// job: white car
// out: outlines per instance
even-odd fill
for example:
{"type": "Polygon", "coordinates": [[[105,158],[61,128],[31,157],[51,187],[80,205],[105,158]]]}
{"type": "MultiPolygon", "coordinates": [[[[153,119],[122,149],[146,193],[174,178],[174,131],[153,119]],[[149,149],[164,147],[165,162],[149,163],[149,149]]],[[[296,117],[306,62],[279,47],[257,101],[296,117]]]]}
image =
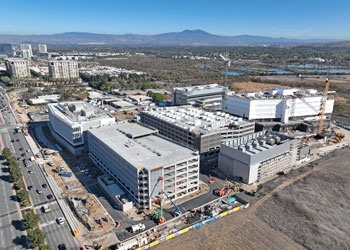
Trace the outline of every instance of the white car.
{"type": "Polygon", "coordinates": [[[57,217],[57,223],[60,225],[64,224],[64,218],[63,217],[59,217],[58,219],[57,217]]]}

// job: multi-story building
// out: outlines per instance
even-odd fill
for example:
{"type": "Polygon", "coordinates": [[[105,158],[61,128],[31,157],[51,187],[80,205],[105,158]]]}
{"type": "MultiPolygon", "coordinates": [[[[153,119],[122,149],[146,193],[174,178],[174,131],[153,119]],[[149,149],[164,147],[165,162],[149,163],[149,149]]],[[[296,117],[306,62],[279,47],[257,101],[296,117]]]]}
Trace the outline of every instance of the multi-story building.
{"type": "Polygon", "coordinates": [[[166,107],[164,108],[156,108],[145,110],[140,113],[140,118],[142,123],[158,129],[161,134],[167,137],[199,151],[201,155],[201,167],[209,166],[213,167],[217,166],[217,158],[220,148],[220,143],[223,141],[254,133],[255,129],[255,125],[254,122],[246,121],[241,118],[230,115],[219,111],[215,112],[208,112],[201,109],[190,107],[166,107]]]}
{"type": "Polygon", "coordinates": [[[47,53],[47,45],[45,44],[38,44],[38,52],[41,53],[47,53]]]}
{"type": "Polygon", "coordinates": [[[217,110],[221,110],[222,100],[223,96],[225,92],[225,87],[217,84],[212,84],[208,85],[204,85],[189,87],[174,88],[172,92],[172,101],[173,105],[187,105],[189,104],[206,108],[207,109],[217,110]]]}
{"type": "Polygon", "coordinates": [[[33,57],[32,47],[31,44],[20,44],[21,57],[24,58],[29,58],[33,57]]]}
{"type": "Polygon", "coordinates": [[[287,171],[296,165],[301,144],[300,140],[270,131],[261,131],[250,135],[228,141],[222,143],[219,158],[219,170],[220,170],[229,177],[236,178],[240,181],[249,184],[257,182],[262,182],[268,178],[282,171],[287,171]]]}
{"type": "MultiPolygon", "coordinates": [[[[316,130],[319,122],[319,116],[323,99],[323,94],[311,89],[304,91],[297,89],[274,88],[269,90],[268,92],[258,92],[239,94],[232,93],[227,95],[223,101],[223,111],[257,122],[257,127],[261,130],[283,130],[288,128],[309,131],[316,130]]],[[[330,125],[330,121],[333,110],[334,101],[334,97],[329,91],[329,95],[326,101],[324,121],[324,126],[327,127],[330,125]]]]}
{"type": "Polygon", "coordinates": [[[5,60],[6,69],[8,74],[12,77],[18,78],[22,78],[31,76],[30,69],[30,65],[28,61],[23,59],[14,58],[10,58],[10,59],[5,60]]]}
{"type": "Polygon", "coordinates": [[[198,152],[189,148],[167,139],[158,135],[158,131],[135,123],[123,122],[118,122],[113,125],[88,131],[89,149],[89,156],[100,169],[107,174],[113,177],[132,199],[137,207],[144,209],[151,209],[153,201],[159,201],[162,185],[164,190],[171,199],[176,200],[199,190],[199,157],[198,152]]]}
{"type": "Polygon", "coordinates": [[[11,57],[15,56],[15,52],[11,44],[0,44],[0,56],[2,57],[6,56],[7,57],[11,57]]]}
{"type": "Polygon", "coordinates": [[[61,79],[65,80],[70,79],[78,79],[79,77],[78,63],[75,61],[65,60],[61,60],[63,61],[49,61],[48,64],[49,70],[49,74],[50,78],[57,79],[61,79]]]}
{"type": "Polygon", "coordinates": [[[74,102],[67,102],[48,104],[49,120],[49,127],[52,135],[56,139],[71,152],[76,155],[82,153],[87,152],[88,147],[87,144],[87,135],[86,131],[93,128],[106,126],[115,123],[115,118],[108,113],[101,109],[88,103],[81,101],[76,101],[74,102]]]}

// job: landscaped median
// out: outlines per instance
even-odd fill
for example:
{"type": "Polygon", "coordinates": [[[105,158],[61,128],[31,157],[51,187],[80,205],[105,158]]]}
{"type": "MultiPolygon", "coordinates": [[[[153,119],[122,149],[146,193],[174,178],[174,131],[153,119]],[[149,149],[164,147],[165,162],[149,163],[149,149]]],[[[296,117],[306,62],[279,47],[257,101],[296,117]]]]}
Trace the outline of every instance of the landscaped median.
{"type": "Polygon", "coordinates": [[[27,232],[27,238],[29,242],[30,247],[34,249],[45,250],[51,250],[52,248],[48,245],[45,244],[45,234],[39,227],[40,216],[34,212],[30,199],[29,193],[26,187],[24,179],[22,175],[21,169],[17,160],[11,153],[10,148],[4,148],[2,152],[2,157],[6,160],[6,164],[8,168],[11,180],[14,185],[16,191],[16,195],[19,202],[23,219],[23,224],[27,232]]]}

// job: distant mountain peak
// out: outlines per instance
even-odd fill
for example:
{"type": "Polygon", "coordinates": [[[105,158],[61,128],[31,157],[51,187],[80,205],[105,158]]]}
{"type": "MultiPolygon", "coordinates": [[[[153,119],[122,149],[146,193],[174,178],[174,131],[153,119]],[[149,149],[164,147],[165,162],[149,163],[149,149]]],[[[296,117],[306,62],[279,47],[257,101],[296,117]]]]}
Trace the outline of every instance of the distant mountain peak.
{"type": "Polygon", "coordinates": [[[155,46],[159,45],[190,46],[194,45],[213,46],[244,46],[275,45],[300,44],[321,43],[335,41],[335,40],[316,39],[310,40],[290,39],[281,37],[279,38],[274,38],[263,36],[242,35],[236,36],[223,36],[212,34],[200,29],[186,29],[179,32],[172,32],[155,35],[149,35],[127,34],[122,35],[106,34],[100,34],[85,32],[77,32],[75,31],[49,35],[0,35],[0,43],[10,43],[17,44],[25,42],[32,43],[63,44],[85,44],[93,42],[101,43],[111,45],[126,45],[137,46],[150,45],[155,46]]]}

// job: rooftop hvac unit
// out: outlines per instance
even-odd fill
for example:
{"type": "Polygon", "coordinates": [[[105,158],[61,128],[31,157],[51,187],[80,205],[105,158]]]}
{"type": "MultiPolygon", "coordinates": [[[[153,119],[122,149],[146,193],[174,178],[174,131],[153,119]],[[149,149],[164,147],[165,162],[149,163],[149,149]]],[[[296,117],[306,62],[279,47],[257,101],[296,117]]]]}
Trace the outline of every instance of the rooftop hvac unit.
{"type": "Polygon", "coordinates": [[[273,145],[275,144],[275,139],[274,139],[270,137],[270,139],[269,137],[266,141],[267,144],[272,146],[273,145]]]}
{"type": "Polygon", "coordinates": [[[261,140],[259,142],[260,146],[265,146],[266,142],[267,141],[261,140]]]}
{"type": "Polygon", "coordinates": [[[238,150],[244,152],[245,152],[245,150],[244,146],[239,146],[238,150]]]}
{"type": "Polygon", "coordinates": [[[253,141],[252,145],[253,145],[254,148],[258,148],[259,144],[258,141],[253,141]]]}
{"type": "Polygon", "coordinates": [[[275,143],[278,144],[281,142],[281,137],[277,136],[272,137],[275,139],[275,143]]]}
{"type": "Polygon", "coordinates": [[[251,150],[252,149],[252,145],[249,143],[248,142],[245,146],[245,147],[247,150],[251,150]]]}

